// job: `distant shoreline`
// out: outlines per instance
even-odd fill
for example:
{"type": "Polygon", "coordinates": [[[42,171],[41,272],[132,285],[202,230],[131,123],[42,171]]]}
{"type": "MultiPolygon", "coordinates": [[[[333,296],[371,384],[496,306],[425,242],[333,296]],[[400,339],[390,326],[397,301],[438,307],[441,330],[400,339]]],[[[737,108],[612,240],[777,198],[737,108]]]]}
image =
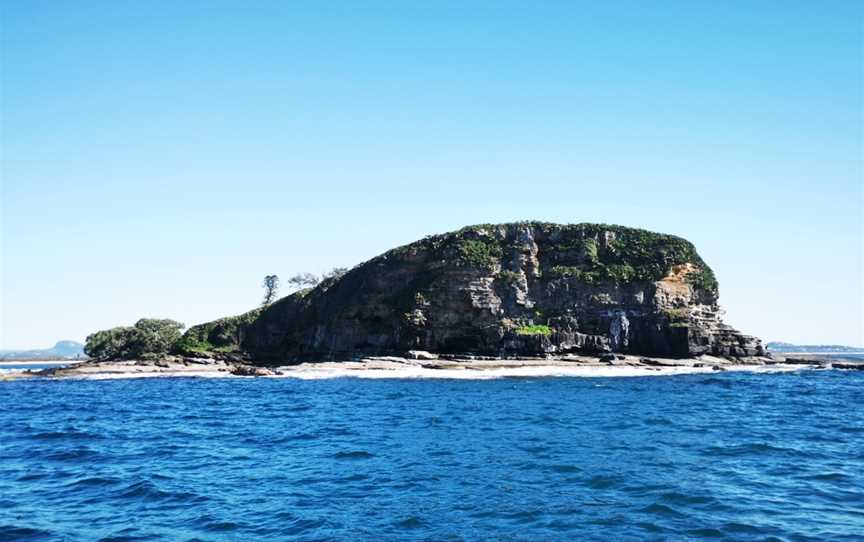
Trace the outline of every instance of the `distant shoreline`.
{"type": "Polygon", "coordinates": [[[781,355],[810,355],[831,356],[854,355],[864,355],[864,350],[848,351],[779,351],[771,350],[771,353],[781,355]]]}
{"type": "Polygon", "coordinates": [[[68,365],[83,363],[90,360],[86,359],[70,359],[55,358],[51,359],[0,359],[0,366],[13,365],[29,365],[52,364],[70,364],[68,365]]]}

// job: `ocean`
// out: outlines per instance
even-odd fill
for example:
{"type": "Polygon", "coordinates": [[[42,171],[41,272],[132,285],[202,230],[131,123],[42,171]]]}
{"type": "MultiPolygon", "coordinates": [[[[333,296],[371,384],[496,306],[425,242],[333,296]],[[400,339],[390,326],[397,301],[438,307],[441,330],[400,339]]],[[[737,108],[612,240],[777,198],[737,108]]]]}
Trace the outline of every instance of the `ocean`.
{"type": "Polygon", "coordinates": [[[772,374],[734,372],[651,377],[449,379],[221,379],[165,378],[120,380],[22,380],[0,383],[0,540],[67,541],[255,541],[259,540],[440,541],[676,540],[707,541],[864,541],[864,371],[804,370],[772,374]]]}

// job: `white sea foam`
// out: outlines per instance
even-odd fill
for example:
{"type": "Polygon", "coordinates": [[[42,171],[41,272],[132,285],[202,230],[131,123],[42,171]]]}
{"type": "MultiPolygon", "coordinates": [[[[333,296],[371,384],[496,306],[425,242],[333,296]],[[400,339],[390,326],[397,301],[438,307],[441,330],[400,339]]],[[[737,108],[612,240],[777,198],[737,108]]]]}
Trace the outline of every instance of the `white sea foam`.
{"type": "MultiPolygon", "coordinates": [[[[454,379],[479,380],[505,378],[572,377],[631,377],[715,373],[711,367],[616,367],[580,366],[569,367],[555,366],[531,366],[523,367],[484,369],[430,369],[419,367],[408,367],[396,369],[373,369],[311,368],[300,370],[288,370],[279,375],[269,378],[294,378],[307,380],[351,377],[356,378],[381,379],[421,378],[432,379],[454,379]]],[[[726,371],[735,371],[765,373],[797,371],[812,367],[797,365],[739,365],[726,368],[726,371]]]]}
{"type": "MultiPolygon", "coordinates": [[[[581,377],[590,378],[665,376],[716,373],[711,367],[704,367],[584,366],[529,366],[502,368],[471,368],[433,369],[416,366],[405,366],[394,368],[365,368],[335,367],[331,364],[318,367],[311,364],[303,366],[282,367],[279,375],[260,377],[245,377],[232,375],[223,371],[128,372],[83,373],[61,377],[65,379],[100,380],[111,380],[145,378],[168,378],[185,377],[208,378],[289,378],[305,380],[344,378],[383,379],[441,379],[482,380],[508,378],[581,377]]],[[[778,373],[814,369],[810,366],[777,364],[773,365],[738,365],[725,367],[726,372],[778,373]]],[[[0,374],[7,374],[20,371],[0,369],[0,374]]]]}

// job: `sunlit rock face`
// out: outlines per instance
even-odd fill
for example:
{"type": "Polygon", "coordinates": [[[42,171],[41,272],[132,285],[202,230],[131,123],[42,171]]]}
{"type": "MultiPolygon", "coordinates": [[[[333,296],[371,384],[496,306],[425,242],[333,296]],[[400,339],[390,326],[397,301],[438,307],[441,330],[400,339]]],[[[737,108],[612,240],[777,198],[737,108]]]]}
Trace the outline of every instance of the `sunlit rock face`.
{"type": "Polygon", "coordinates": [[[430,237],[387,252],[313,288],[287,296],[226,332],[223,325],[216,337],[210,338],[208,329],[197,326],[188,332],[213,346],[241,351],[260,361],[341,359],[358,355],[403,353],[409,350],[502,356],[613,352],[680,357],[708,354],[738,357],[763,354],[759,339],[743,335],[723,323],[715,276],[688,241],[678,237],[612,225],[590,224],[563,225],[531,222],[496,225],[480,225],[430,237]]]}

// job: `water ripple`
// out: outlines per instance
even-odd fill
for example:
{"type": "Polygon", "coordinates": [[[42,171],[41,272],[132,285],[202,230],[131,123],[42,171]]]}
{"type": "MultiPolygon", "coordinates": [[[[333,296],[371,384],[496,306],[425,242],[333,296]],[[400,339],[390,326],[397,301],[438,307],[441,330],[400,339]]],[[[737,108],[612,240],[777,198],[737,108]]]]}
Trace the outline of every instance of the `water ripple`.
{"type": "Polygon", "coordinates": [[[390,380],[152,379],[129,381],[18,381],[0,384],[4,405],[27,405],[27,409],[0,408],[0,540],[67,541],[280,540],[536,540],[858,541],[864,528],[864,409],[849,407],[864,402],[864,374],[811,371],[783,375],[721,374],[615,379],[390,380]]]}

